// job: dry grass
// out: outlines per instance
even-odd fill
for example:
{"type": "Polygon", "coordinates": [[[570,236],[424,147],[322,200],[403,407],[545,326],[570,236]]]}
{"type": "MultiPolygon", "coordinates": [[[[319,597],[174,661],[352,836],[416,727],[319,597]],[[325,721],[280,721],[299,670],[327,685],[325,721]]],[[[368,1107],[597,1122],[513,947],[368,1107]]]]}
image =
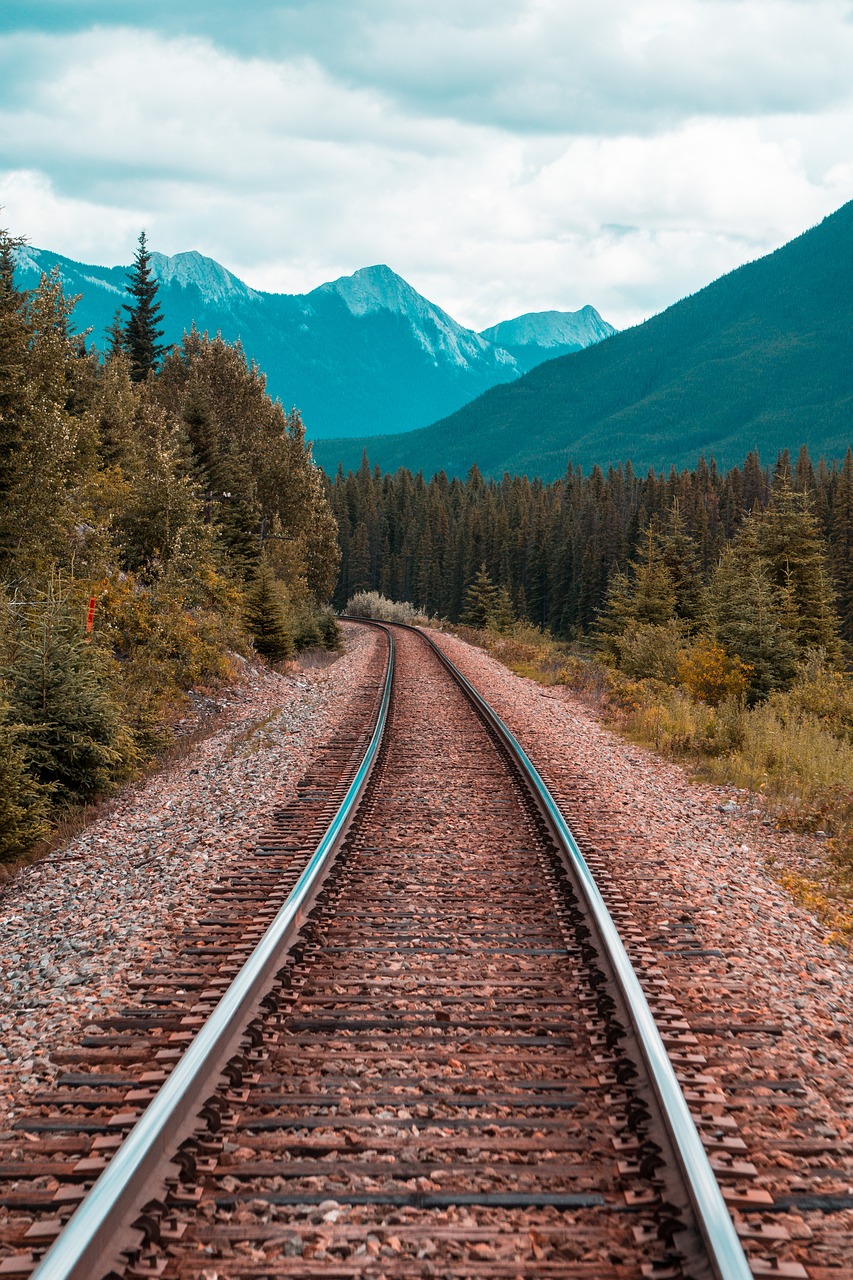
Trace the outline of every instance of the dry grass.
{"type": "Polygon", "coordinates": [[[458,635],[481,647],[513,671],[547,685],[565,684],[596,710],[603,720],[626,738],[686,763],[697,776],[721,785],[730,785],[762,797],[762,810],[780,829],[825,834],[824,857],[814,880],[787,871],[777,878],[792,895],[824,922],[834,940],[853,941],[853,679],[830,669],[817,657],[805,665],[792,689],[750,709],[737,697],[726,698],[715,707],[693,697],[687,689],[655,679],[633,679],[562,644],[531,627],[517,628],[507,635],[456,627],[458,635]]]}
{"type": "Polygon", "coordinates": [[[820,883],[791,870],[773,873],[776,880],[798,904],[815,916],[827,930],[824,941],[828,944],[836,944],[850,948],[853,944],[853,896],[848,885],[831,877],[820,883]]]}

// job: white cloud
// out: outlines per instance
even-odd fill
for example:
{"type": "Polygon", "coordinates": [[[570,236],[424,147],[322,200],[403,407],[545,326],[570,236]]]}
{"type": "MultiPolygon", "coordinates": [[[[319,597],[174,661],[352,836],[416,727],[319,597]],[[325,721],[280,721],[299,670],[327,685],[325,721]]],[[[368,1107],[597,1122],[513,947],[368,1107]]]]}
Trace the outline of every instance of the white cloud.
{"type": "Polygon", "coordinates": [[[43,171],[20,169],[0,171],[0,223],[15,235],[24,235],[30,243],[81,261],[109,265],[129,260],[141,226],[146,225],[146,213],[138,207],[112,207],[93,201],[58,195],[43,171]]]}
{"type": "Polygon", "coordinates": [[[199,248],[259,288],[298,292],[372,262],[385,261],[462,321],[480,328],[521,311],[592,303],[617,325],[640,319],[736,265],[779,245],[853,196],[853,95],[849,87],[853,26],[836,0],[602,0],[594,7],[570,0],[459,0],[407,6],[376,0],[370,4],[279,6],[294,34],[285,57],[279,47],[238,54],[207,38],[108,25],[58,36],[19,33],[0,38],[0,65],[12,69],[0,94],[0,198],[4,224],[41,245],[80,259],[128,262],[141,226],[162,252],[199,248]]]}

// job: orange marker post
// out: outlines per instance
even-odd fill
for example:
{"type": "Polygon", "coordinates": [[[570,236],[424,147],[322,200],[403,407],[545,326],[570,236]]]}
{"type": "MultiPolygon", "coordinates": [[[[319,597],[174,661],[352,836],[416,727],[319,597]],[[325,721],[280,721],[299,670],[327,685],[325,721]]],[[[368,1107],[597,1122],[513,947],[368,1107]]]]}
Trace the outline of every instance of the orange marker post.
{"type": "Polygon", "coordinates": [[[93,595],[89,600],[86,624],[86,635],[89,636],[92,630],[96,604],[96,599],[93,595]]]}

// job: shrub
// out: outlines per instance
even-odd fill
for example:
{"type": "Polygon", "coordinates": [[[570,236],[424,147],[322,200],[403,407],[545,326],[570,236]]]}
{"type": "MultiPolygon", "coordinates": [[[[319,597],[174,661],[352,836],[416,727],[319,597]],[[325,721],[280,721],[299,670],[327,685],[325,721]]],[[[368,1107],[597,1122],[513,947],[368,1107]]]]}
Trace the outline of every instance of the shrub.
{"type": "Polygon", "coordinates": [[[368,618],[380,621],[415,624],[420,616],[412,603],[392,601],[374,591],[360,592],[351,597],[345,608],[345,613],[351,616],[368,618]]]}
{"type": "Polygon", "coordinates": [[[327,651],[339,651],[343,648],[342,635],[338,621],[331,609],[321,611],[318,616],[317,623],[321,643],[327,651]]]}
{"type": "Polygon", "coordinates": [[[845,801],[841,808],[848,809],[853,775],[853,745],[833,735],[810,713],[802,712],[796,716],[781,714],[778,706],[768,703],[751,709],[745,717],[740,745],[723,759],[712,764],[713,773],[741,787],[775,797],[783,802],[792,820],[794,801],[804,814],[815,807],[817,817],[822,820],[827,812],[827,799],[832,796],[845,801]]]}
{"type": "Polygon", "coordinates": [[[824,650],[813,650],[798,667],[796,677],[790,689],[783,693],[775,693],[769,700],[780,716],[796,716],[801,713],[807,713],[815,718],[827,732],[840,739],[853,743],[853,684],[849,675],[843,674],[829,665],[824,650]]]}
{"type": "Polygon", "coordinates": [[[618,667],[628,675],[638,679],[651,678],[674,684],[678,676],[678,661],[683,642],[683,630],[678,622],[673,621],[663,624],[652,624],[646,623],[632,624],[615,642],[618,652],[618,667]]]}
{"type": "Polygon", "coordinates": [[[741,699],[745,696],[751,669],[738,658],[730,656],[721,645],[708,638],[700,638],[677,655],[676,664],[678,683],[694,697],[712,706],[716,706],[725,699],[741,699]]]}
{"type": "Polygon", "coordinates": [[[167,725],[183,705],[186,690],[194,686],[214,686],[233,675],[232,651],[248,650],[245,635],[237,624],[239,596],[231,588],[223,605],[197,598],[204,584],[197,583],[189,589],[170,573],[146,583],[134,575],[119,573],[97,584],[93,592],[98,598],[96,629],[118,659],[119,677],[117,692],[143,758],[167,748],[172,738],[167,725]],[[189,601],[187,591],[194,592],[189,601]]]}
{"type": "Polygon", "coordinates": [[[298,615],[293,624],[293,642],[296,650],[301,651],[319,646],[321,642],[321,636],[316,617],[312,614],[307,613],[298,615]]]}

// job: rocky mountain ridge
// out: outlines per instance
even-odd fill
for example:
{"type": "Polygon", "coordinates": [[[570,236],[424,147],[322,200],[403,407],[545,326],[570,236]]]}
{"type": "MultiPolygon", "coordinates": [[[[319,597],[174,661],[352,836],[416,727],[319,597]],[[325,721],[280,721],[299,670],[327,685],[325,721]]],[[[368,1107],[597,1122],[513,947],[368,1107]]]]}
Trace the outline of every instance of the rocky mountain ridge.
{"type": "MultiPolygon", "coordinates": [[[[463,326],[383,263],[366,267],[298,296],[255,291],[218,262],[194,250],[170,256],[152,251],[152,267],[160,283],[166,342],[177,342],[191,325],[239,341],[267,376],[269,392],[301,410],[310,438],[387,433],[418,428],[464,405],[490,387],[513,380],[541,361],[582,348],[615,332],[589,305],[576,312],[536,312],[493,327],[520,336],[515,348],[495,340],[490,329],[480,334],[463,326]]],[[[23,286],[33,287],[42,272],[57,268],[67,292],[81,295],[74,317],[79,327],[91,329],[90,340],[102,348],[107,328],[124,301],[128,268],[86,265],[46,250],[28,246],[18,254],[18,275],[23,286]]]]}

